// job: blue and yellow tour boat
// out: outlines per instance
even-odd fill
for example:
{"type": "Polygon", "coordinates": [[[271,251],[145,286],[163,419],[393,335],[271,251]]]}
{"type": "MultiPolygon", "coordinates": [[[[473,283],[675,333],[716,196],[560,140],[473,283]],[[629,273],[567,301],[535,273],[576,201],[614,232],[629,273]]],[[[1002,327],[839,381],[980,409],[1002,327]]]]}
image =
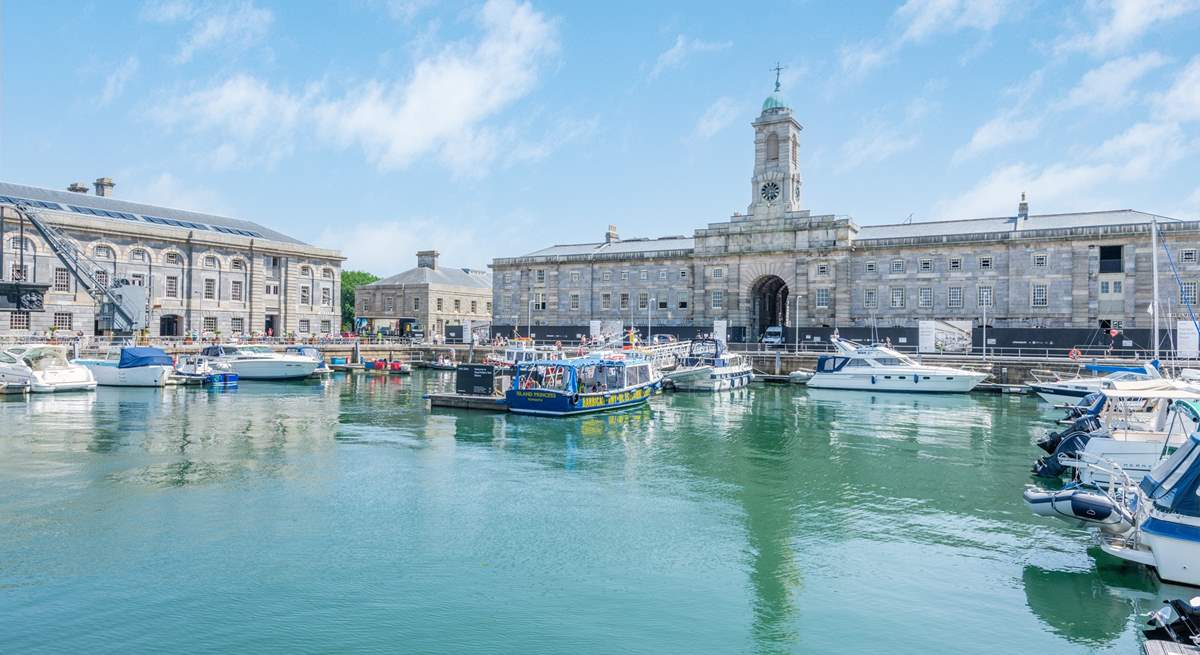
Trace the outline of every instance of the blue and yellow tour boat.
{"type": "Polygon", "coordinates": [[[512,386],[505,394],[510,411],[518,413],[551,416],[565,416],[611,410],[644,403],[661,388],[662,376],[651,361],[635,353],[602,353],[578,358],[559,360],[544,359],[521,362],[516,366],[512,386]]]}

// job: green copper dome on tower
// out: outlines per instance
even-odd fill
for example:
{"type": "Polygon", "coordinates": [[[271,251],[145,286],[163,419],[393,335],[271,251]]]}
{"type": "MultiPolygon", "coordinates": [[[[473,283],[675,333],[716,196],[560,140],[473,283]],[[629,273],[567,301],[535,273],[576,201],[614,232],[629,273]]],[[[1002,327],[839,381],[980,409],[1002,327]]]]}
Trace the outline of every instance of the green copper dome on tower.
{"type": "Polygon", "coordinates": [[[762,108],[763,113],[764,112],[788,109],[781,96],[780,74],[783,69],[777,62],[777,66],[773,69],[776,74],[776,78],[774,92],[763,101],[762,108]]]}

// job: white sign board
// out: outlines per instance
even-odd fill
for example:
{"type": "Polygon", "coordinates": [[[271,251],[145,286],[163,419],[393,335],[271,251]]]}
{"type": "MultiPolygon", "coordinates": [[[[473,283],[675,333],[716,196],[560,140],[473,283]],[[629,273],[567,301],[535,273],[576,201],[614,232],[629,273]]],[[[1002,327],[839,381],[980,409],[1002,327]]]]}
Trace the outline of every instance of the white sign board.
{"type": "Polygon", "coordinates": [[[714,320],[713,325],[713,338],[717,339],[724,342],[728,342],[728,320],[714,320]]]}
{"type": "Polygon", "coordinates": [[[1195,324],[1189,320],[1181,320],[1177,322],[1177,329],[1178,355],[1182,357],[1193,358],[1200,356],[1200,335],[1198,335],[1195,324]]]}
{"type": "Polygon", "coordinates": [[[972,344],[972,321],[948,321],[924,320],[919,322],[919,352],[925,353],[956,352],[969,352],[972,344]]]}
{"type": "Polygon", "coordinates": [[[589,335],[592,339],[602,336],[602,324],[600,320],[589,320],[589,335]]]}

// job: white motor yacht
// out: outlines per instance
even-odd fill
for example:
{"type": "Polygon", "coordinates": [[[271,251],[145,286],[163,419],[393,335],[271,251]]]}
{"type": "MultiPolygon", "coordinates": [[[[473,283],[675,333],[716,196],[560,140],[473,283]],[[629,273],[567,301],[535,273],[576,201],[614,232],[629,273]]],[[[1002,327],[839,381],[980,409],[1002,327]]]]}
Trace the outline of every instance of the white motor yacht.
{"type": "Polygon", "coordinates": [[[270,347],[262,345],[225,345],[206,346],[201,352],[202,356],[211,360],[218,365],[224,364],[242,380],[282,380],[309,378],[321,363],[316,358],[304,355],[282,354],[274,352],[270,347]]]}
{"type": "Polygon", "coordinates": [[[93,390],[97,384],[93,374],[84,366],[69,362],[67,346],[43,344],[27,344],[10,347],[0,352],[0,381],[15,386],[27,386],[31,392],[38,393],[77,390],[93,390]]]}
{"type": "Polygon", "coordinates": [[[911,392],[968,392],[985,379],[987,374],[956,368],[924,365],[890,348],[880,345],[867,346],[835,337],[830,340],[838,350],[837,354],[820,356],[815,371],[806,383],[808,387],[856,390],[911,392]]]}
{"type": "Polygon", "coordinates": [[[1095,393],[1108,384],[1116,382],[1127,382],[1162,378],[1156,362],[1147,362],[1143,368],[1096,365],[1085,365],[1083,369],[1094,374],[1103,374],[1090,377],[1078,376],[1071,379],[1060,379],[1056,375],[1047,379],[1045,371],[1041,376],[1032,371],[1035,380],[1027,385],[1044,400],[1053,405],[1074,404],[1090,394],[1095,393]]]}
{"type": "Polygon", "coordinates": [[[119,358],[76,358],[75,363],[84,366],[90,370],[99,386],[163,387],[170,383],[174,370],[174,360],[161,349],[152,347],[125,347],[120,350],[119,358]]]}
{"type": "Polygon", "coordinates": [[[675,389],[699,391],[720,391],[744,387],[750,384],[753,378],[753,370],[751,364],[740,355],[728,351],[724,343],[715,339],[695,339],[690,344],[688,354],[667,377],[675,389]]]}

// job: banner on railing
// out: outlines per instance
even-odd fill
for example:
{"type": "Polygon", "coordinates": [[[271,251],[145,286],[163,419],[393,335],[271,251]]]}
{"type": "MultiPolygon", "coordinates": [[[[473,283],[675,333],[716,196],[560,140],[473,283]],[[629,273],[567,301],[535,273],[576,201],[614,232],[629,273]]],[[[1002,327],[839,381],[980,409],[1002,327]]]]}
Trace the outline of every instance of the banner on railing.
{"type": "Polygon", "coordinates": [[[923,320],[919,322],[918,349],[920,353],[965,353],[971,350],[973,321],[939,320],[923,320]]]}

